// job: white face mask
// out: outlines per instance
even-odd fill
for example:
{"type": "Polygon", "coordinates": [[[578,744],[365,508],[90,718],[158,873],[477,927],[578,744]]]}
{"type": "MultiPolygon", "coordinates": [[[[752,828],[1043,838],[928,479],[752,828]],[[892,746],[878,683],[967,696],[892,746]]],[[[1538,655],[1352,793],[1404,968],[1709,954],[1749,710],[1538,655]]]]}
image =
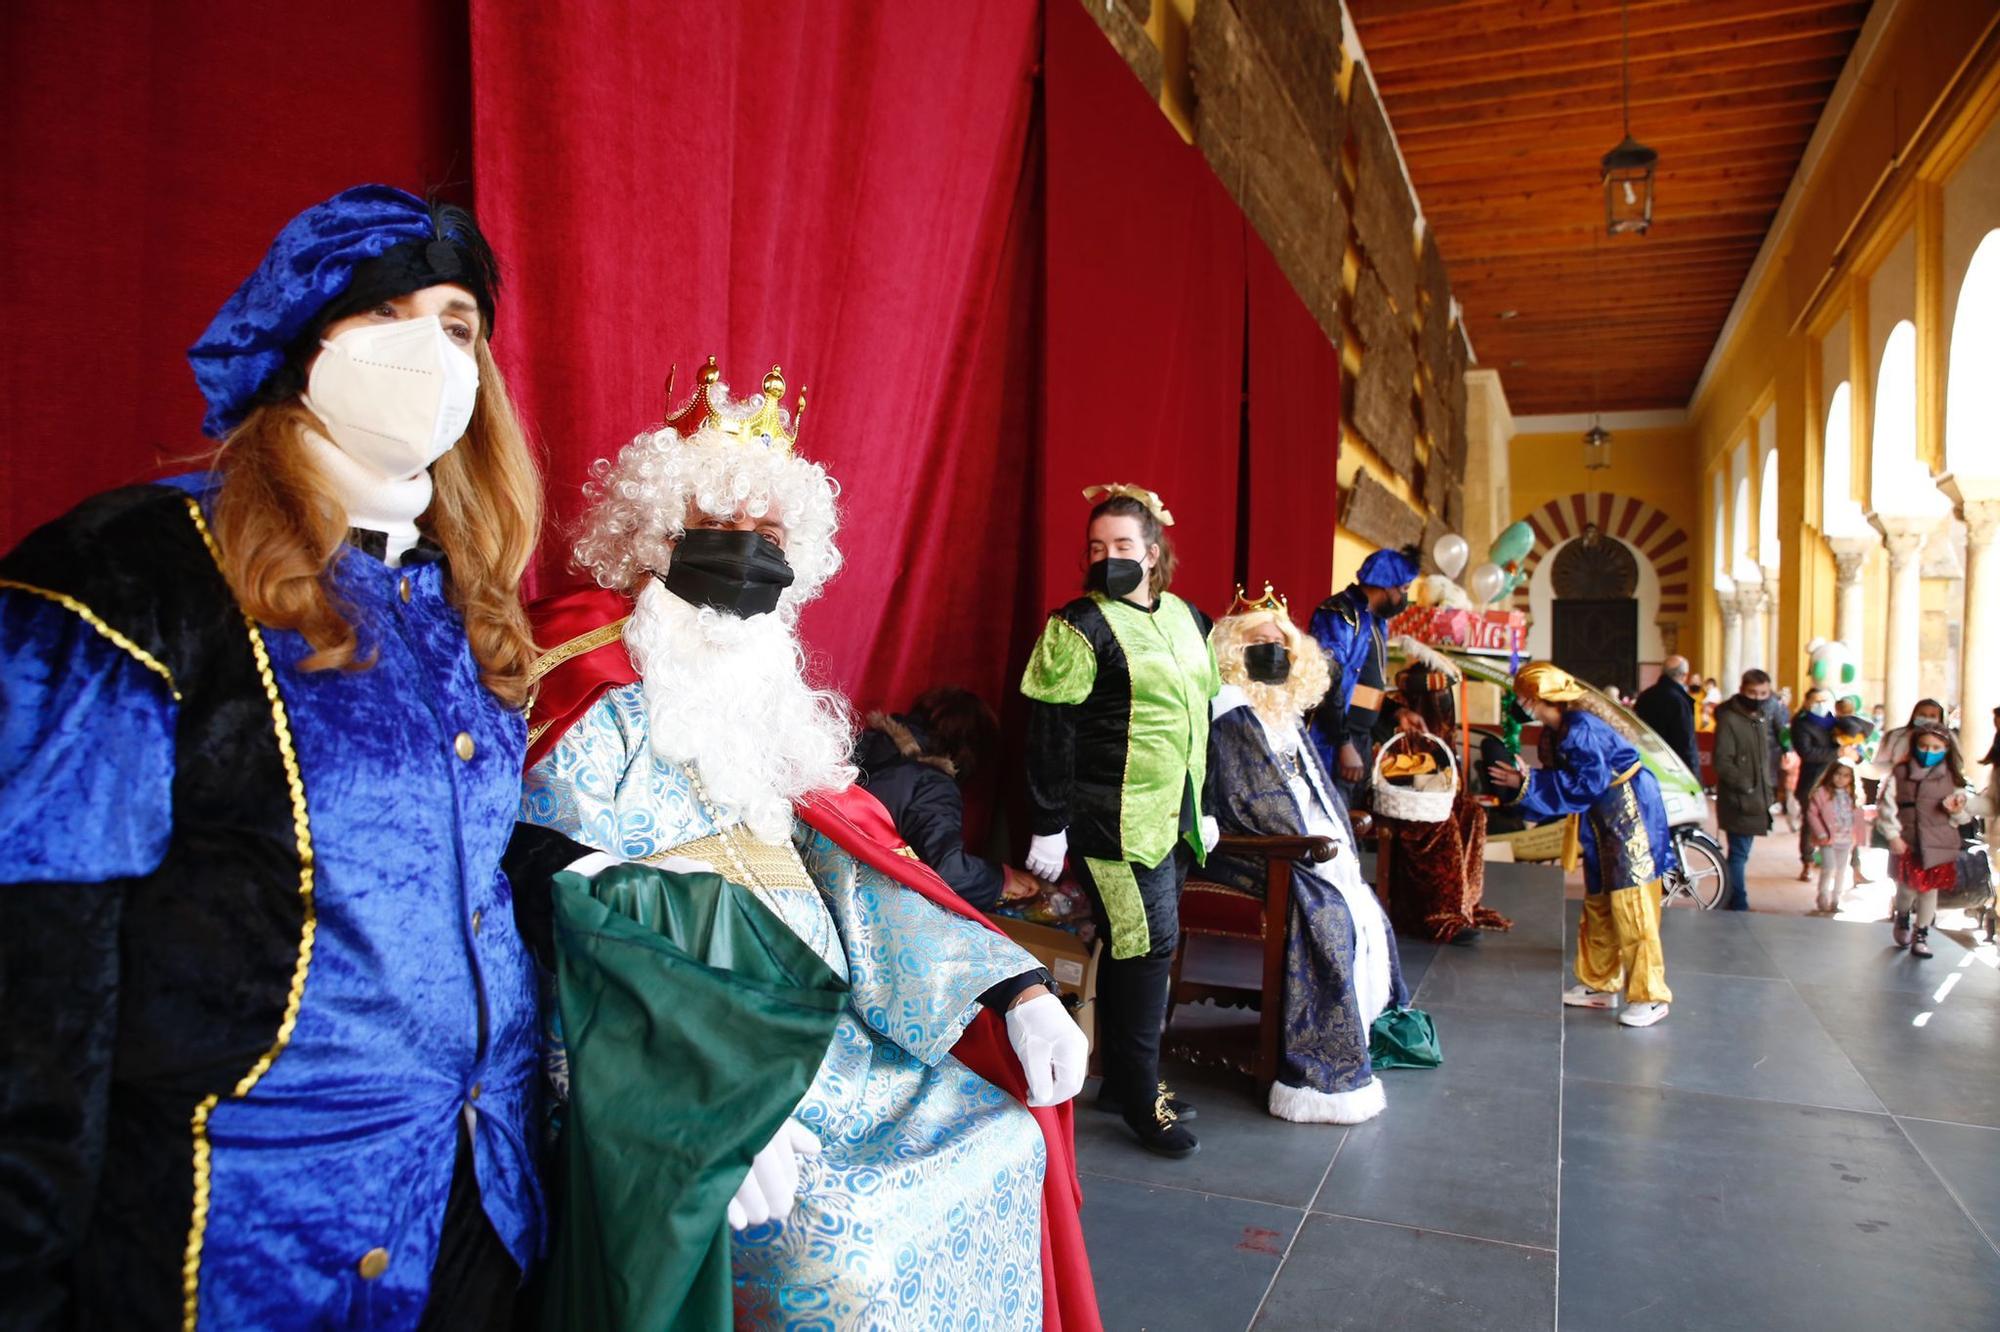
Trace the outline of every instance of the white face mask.
{"type": "Polygon", "coordinates": [[[343,452],[390,478],[407,478],[425,470],[463,437],[473,414],[479,379],[476,361],[447,337],[436,315],[387,324],[361,326],[323,343],[301,400],[325,423],[330,438],[343,452]]]}

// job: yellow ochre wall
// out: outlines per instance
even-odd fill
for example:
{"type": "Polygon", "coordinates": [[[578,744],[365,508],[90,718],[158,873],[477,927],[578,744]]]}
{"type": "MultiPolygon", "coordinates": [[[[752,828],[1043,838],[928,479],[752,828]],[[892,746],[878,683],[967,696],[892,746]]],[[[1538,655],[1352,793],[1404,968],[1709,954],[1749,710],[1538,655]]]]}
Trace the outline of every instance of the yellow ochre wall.
{"type": "MultiPolygon", "coordinates": [[[[1781,534],[1778,677],[1798,687],[1806,672],[1806,642],[1834,630],[1833,556],[1820,534],[1822,415],[1836,382],[1822,383],[1820,337],[1845,313],[1855,351],[1853,472],[1857,497],[1867,507],[1869,400],[1874,370],[1864,335],[1868,277],[1903,237],[1915,230],[1919,376],[1918,455],[1941,465],[1943,364],[1948,333],[1934,303],[1944,280],[1936,237],[1938,191],[1972,141],[1990,129],[2000,97],[1996,81],[1995,4],[1912,2],[1905,1],[1883,27],[1878,46],[1768,262],[1689,408],[1694,445],[1690,462],[1700,535],[1695,617],[1699,650],[1719,657],[1721,617],[1709,572],[1716,540],[1709,511],[1711,478],[1769,403],[1774,406],[1779,465],[1778,529],[1781,534]]],[[[1884,641],[1885,560],[1877,550],[1867,568],[1867,649],[1884,641]]],[[[1755,515],[1761,478],[1753,448],[1750,504],[1755,515]]],[[[1877,676],[1879,650],[1863,650],[1866,672],[1877,676]]]]}

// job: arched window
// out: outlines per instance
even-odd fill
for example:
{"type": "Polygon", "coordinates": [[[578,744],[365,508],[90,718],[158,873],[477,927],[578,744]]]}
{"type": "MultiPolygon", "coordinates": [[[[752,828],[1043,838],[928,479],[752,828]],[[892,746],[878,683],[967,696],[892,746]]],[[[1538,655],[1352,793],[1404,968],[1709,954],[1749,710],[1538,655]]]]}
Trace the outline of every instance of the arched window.
{"type": "Polygon", "coordinates": [[[1761,574],[1752,555],[1752,513],[1750,500],[1749,447],[1747,439],[1737,445],[1731,456],[1731,474],[1732,512],[1728,571],[1737,580],[1752,583],[1759,581],[1761,574]]]}
{"type": "Polygon", "coordinates": [[[1780,558],[1778,489],[1779,483],[1778,453],[1776,447],[1767,447],[1763,455],[1758,512],[1758,561],[1768,569],[1778,569],[1780,558]]]}
{"type": "Polygon", "coordinates": [[[1937,489],[1929,469],[1917,455],[1916,330],[1912,321],[1902,320],[1893,327],[1885,345],[1877,377],[1872,435],[1871,502],[1877,513],[1918,517],[1943,514],[1949,504],[1937,489]]]}
{"type": "Polygon", "coordinates": [[[1829,537],[1862,537],[1870,534],[1861,507],[1852,495],[1852,401],[1850,385],[1844,381],[1834,388],[1823,431],[1822,490],[1822,532],[1829,537]]]}
{"type": "Polygon", "coordinates": [[[1975,464],[1975,456],[1989,456],[2000,434],[2000,375],[1994,372],[2000,364],[2000,227],[1986,233],[1975,250],[1959,293],[1949,348],[1945,451],[1947,469],[1963,473],[1990,470],[1990,464],[1975,464]]]}
{"type": "Polygon", "coordinates": [[[1712,583],[1717,590],[1728,592],[1734,585],[1729,577],[1729,532],[1726,515],[1725,477],[1719,469],[1713,476],[1713,514],[1711,526],[1712,564],[1712,583]]]}

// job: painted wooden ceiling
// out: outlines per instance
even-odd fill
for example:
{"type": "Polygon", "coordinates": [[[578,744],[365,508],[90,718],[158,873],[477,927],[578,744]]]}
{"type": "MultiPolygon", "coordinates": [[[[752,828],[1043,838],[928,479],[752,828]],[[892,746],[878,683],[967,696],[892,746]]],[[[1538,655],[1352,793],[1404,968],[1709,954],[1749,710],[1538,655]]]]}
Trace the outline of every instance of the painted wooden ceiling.
{"type": "Polygon", "coordinates": [[[1630,0],[1630,132],[1659,153],[1653,226],[1645,236],[1604,237],[1599,158],[1622,138],[1619,0],[1347,0],[1425,215],[1435,232],[1479,362],[1498,370],[1516,414],[1685,407],[1867,13],[1868,3],[1819,0],[1630,0]]]}

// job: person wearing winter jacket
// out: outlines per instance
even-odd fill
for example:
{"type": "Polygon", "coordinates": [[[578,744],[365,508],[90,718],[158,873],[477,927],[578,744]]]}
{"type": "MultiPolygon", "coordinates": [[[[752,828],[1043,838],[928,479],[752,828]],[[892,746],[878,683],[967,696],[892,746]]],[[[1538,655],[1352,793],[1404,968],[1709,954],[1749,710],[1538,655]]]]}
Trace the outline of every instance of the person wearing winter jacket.
{"type": "Polygon", "coordinates": [[[1938,891],[1956,887],[1961,839],[1958,826],[1974,817],[1965,788],[1964,768],[1951,734],[1942,727],[1919,723],[1911,726],[1906,754],[1883,777],[1877,801],[1876,831],[1889,843],[1891,871],[1896,886],[1892,936],[1897,948],[1908,947],[1915,958],[1932,957],[1927,935],[1936,915],[1938,891]]]}
{"type": "Polygon", "coordinates": [[[1772,758],[1771,716],[1767,706],[1772,693],[1769,676],[1760,669],[1744,672],[1739,693],[1716,709],[1716,738],[1713,756],[1716,778],[1718,824],[1727,841],[1728,897],[1725,905],[1728,910],[1748,910],[1745,874],[1755,838],[1772,831],[1771,807],[1776,797],[1776,766],[1772,758]]]}
{"type": "Polygon", "coordinates": [[[969,690],[938,686],[918,696],[907,714],[870,713],[853,755],[860,782],[888,811],[900,836],[962,899],[984,913],[1001,902],[1034,895],[1039,886],[1028,873],[970,853],[964,843],[964,804],[960,785],[993,749],[999,727],[991,707],[969,690]]]}
{"type": "Polygon", "coordinates": [[[1801,812],[1799,848],[1801,869],[1800,882],[1811,879],[1814,835],[1806,815],[1806,801],[1823,774],[1840,758],[1840,744],[1834,728],[1834,705],[1829,691],[1819,685],[1807,690],[1803,707],[1792,717],[1790,725],[1790,744],[1799,761],[1796,785],[1801,812]]]}

